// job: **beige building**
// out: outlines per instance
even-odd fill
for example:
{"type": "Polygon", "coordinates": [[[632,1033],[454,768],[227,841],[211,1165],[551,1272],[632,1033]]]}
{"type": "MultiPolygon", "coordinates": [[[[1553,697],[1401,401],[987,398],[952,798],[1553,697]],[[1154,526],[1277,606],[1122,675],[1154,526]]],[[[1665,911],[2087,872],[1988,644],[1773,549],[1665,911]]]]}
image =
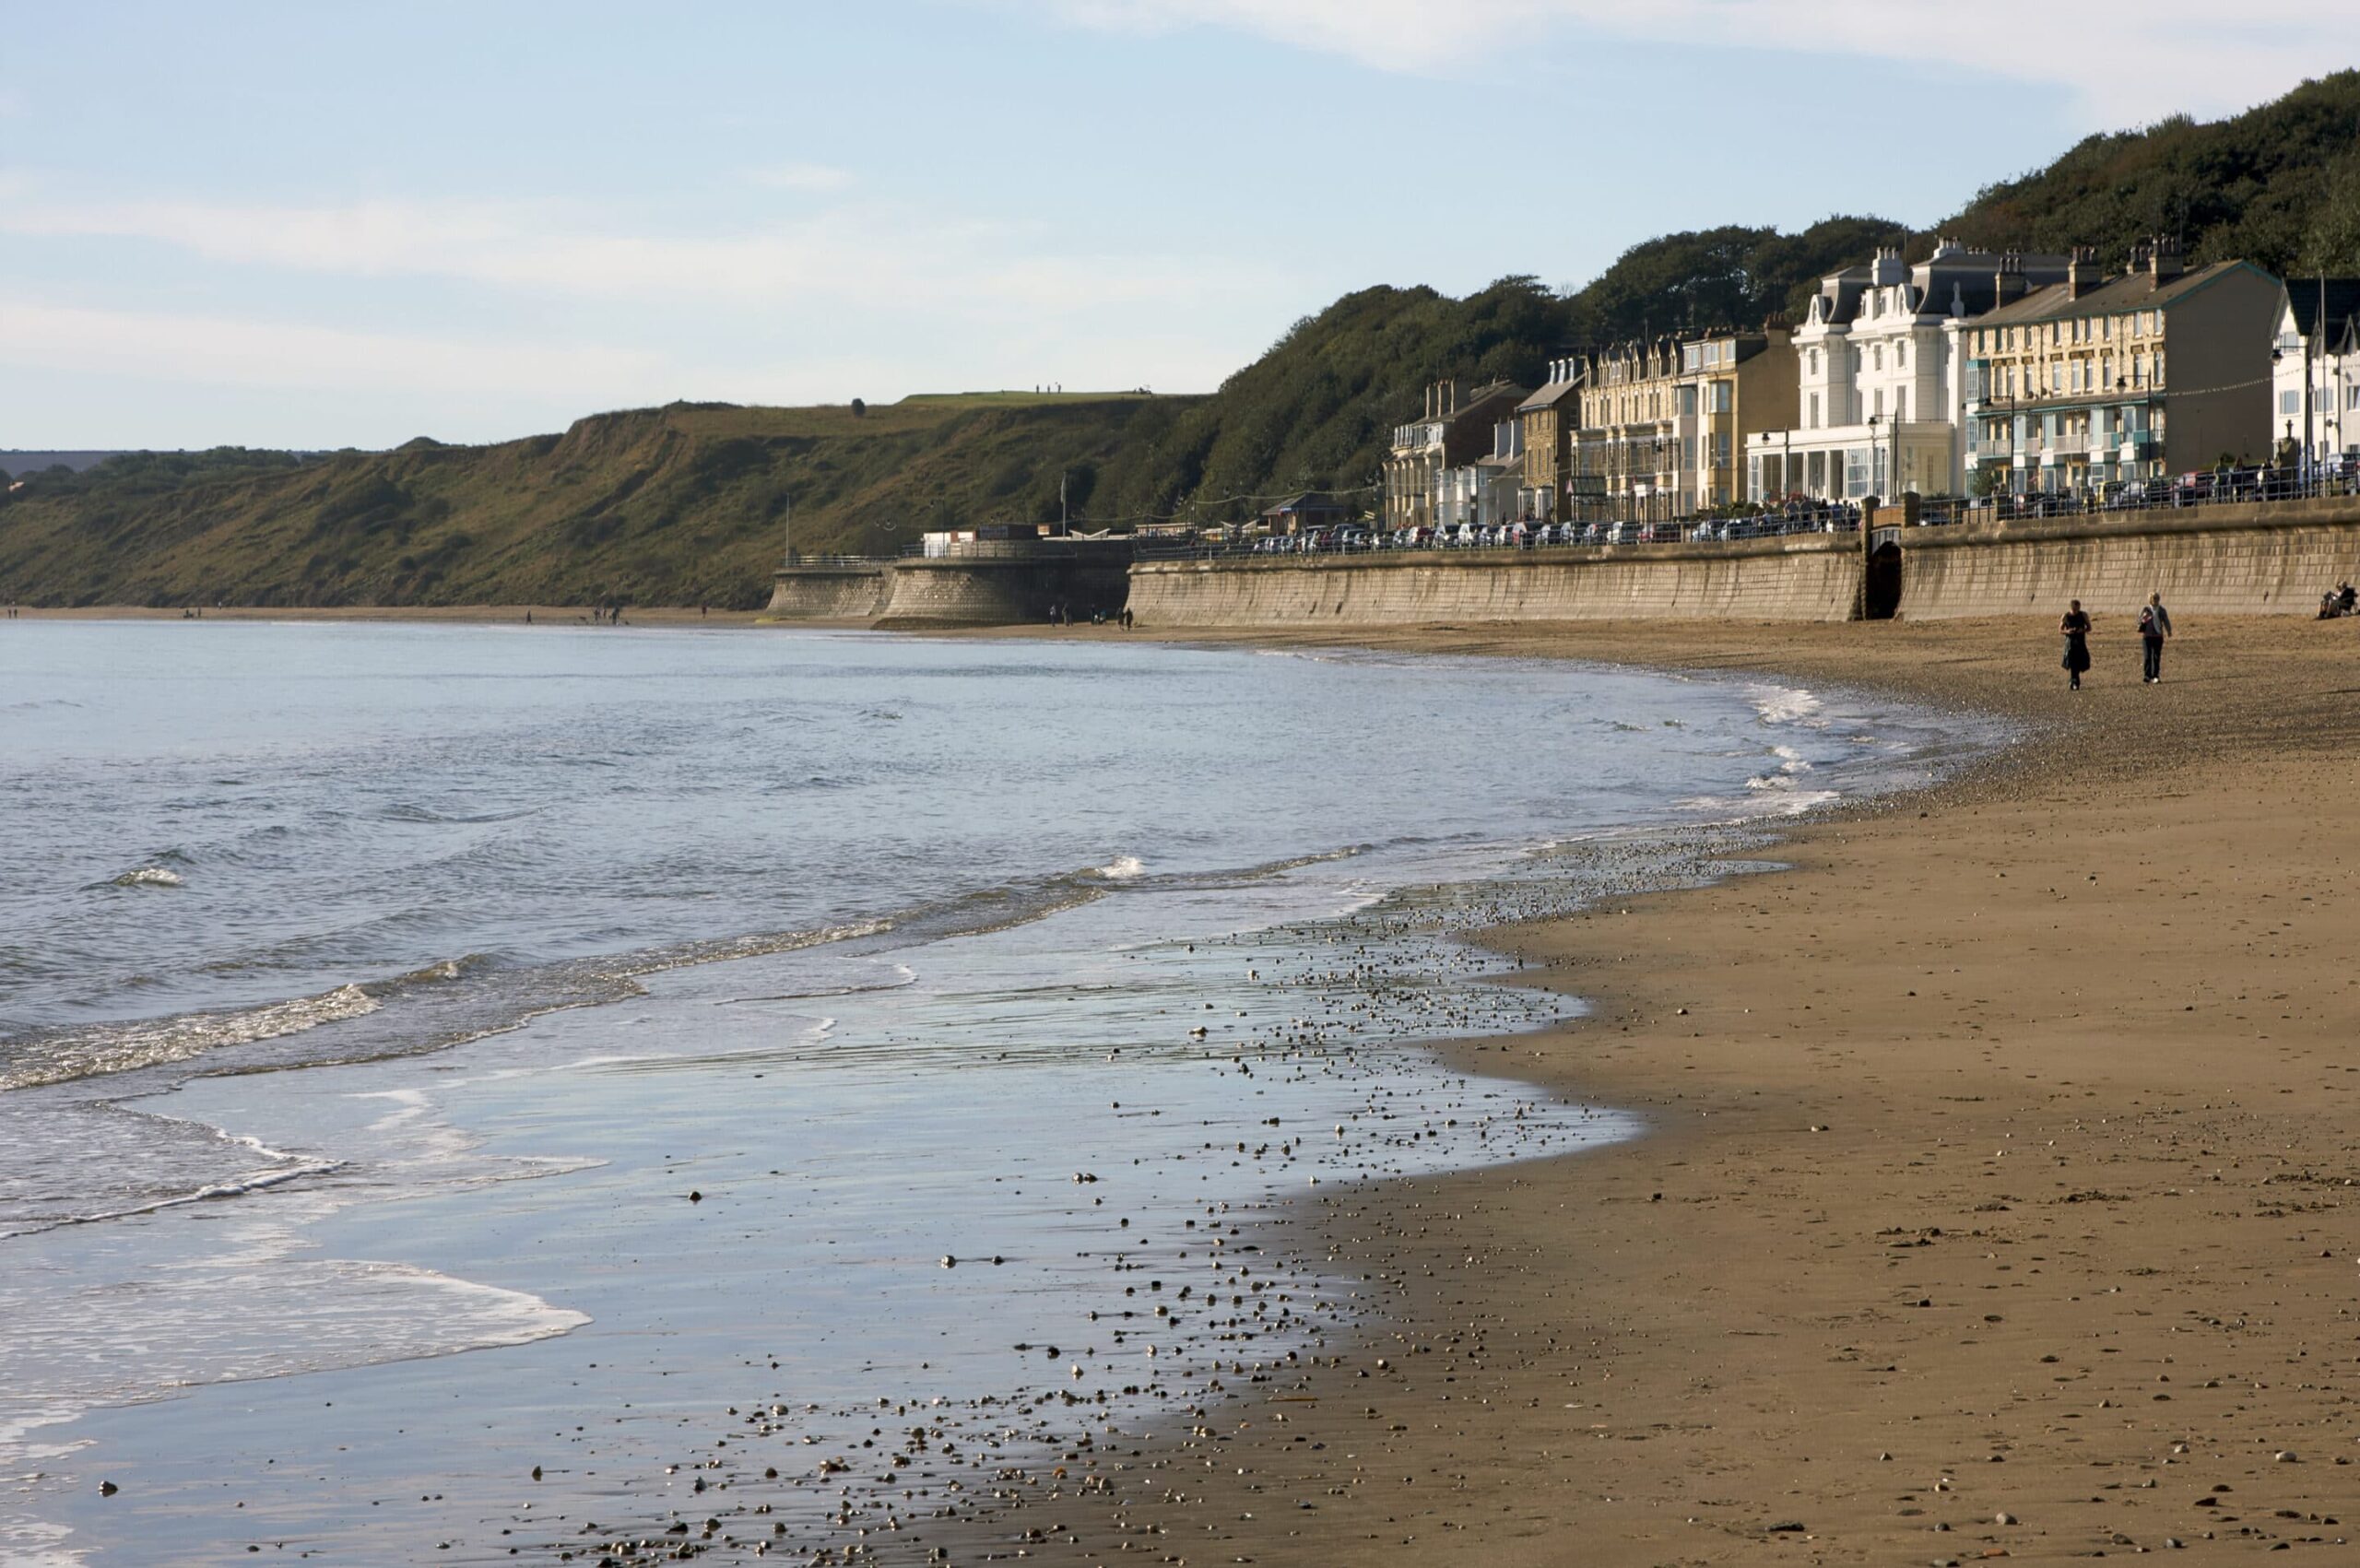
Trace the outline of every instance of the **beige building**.
{"type": "Polygon", "coordinates": [[[2266,462],[2272,456],[2272,348],[2283,294],[2278,278],[2243,261],[2225,261],[2187,272],[2173,243],[2154,241],[2136,249],[2130,272],[2100,282],[2094,265],[2076,265],[2069,281],[2032,290],[1960,326],[1969,485],[1976,492],[2074,490],[2211,467],[2224,456],[2238,462],[2266,462]]]}
{"type": "Polygon", "coordinates": [[[1517,407],[1523,458],[1523,474],[1517,495],[1517,516],[1528,521],[1552,521],[1571,514],[1566,507],[1567,481],[1572,473],[1573,437],[1580,422],[1580,360],[1569,358],[1550,362],[1546,383],[1517,407]]]}
{"type": "Polygon", "coordinates": [[[1743,464],[1748,432],[1790,427],[1797,407],[1798,382],[1792,337],[1782,323],[1758,332],[1694,334],[1624,345],[1587,358],[1579,378],[1580,426],[1572,439],[1573,474],[1568,481],[1580,515],[1617,518],[1677,518],[1735,503],[1745,497],[1743,464]]]}
{"type": "Polygon", "coordinates": [[[1437,526],[1466,520],[1457,514],[1465,509],[1449,476],[1495,451],[1494,425],[1512,417],[1527,390],[1502,381],[1478,389],[1462,402],[1456,381],[1443,381],[1427,387],[1422,416],[1418,421],[1396,427],[1385,466],[1385,525],[1388,530],[1437,526]]]}

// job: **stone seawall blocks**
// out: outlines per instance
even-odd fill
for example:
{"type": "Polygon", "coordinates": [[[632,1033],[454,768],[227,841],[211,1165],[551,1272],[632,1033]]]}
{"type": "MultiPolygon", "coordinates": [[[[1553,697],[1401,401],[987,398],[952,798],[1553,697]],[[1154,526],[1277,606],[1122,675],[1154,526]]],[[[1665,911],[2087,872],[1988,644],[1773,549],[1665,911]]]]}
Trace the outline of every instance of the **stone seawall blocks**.
{"type": "Polygon", "coordinates": [[[777,573],[767,616],[779,619],[801,621],[867,621],[879,613],[886,600],[889,572],[885,563],[869,566],[827,567],[792,567],[777,573]]]}
{"type": "Polygon", "coordinates": [[[1690,619],[1841,620],[1855,617],[1860,592],[1859,540],[1851,535],[1802,536],[1718,545],[1675,545],[1534,551],[1422,552],[1292,560],[1144,561],[1132,570],[1130,607],[1141,624],[1164,627],[1357,626],[1459,620],[1552,620],[1690,619]]]}
{"type": "Polygon", "coordinates": [[[2339,500],[2241,507],[2213,507],[2007,525],[1970,525],[1908,530],[1903,535],[1902,618],[1918,619],[2017,615],[2059,617],[2075,597],[2094,615],[2134,615],[2151,593],[2161,592],[2168,607],[2182,615],[2315,614],[2320,594],[2347,580],[2360,580],[2360,505],[2339,500]]]}

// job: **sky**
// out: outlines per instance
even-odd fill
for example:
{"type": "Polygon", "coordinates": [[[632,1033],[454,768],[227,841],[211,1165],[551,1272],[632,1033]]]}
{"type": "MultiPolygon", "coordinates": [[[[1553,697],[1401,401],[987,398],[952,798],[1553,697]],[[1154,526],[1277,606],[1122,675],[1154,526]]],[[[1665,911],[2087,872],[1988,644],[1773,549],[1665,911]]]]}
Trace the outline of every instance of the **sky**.
{"type": "Polygon", "coordinates": [[[2236,112],[2360,58],[2360,7],[2152,0],[2083,22],[2103,50],[2060,40],[2050,6],[2014,0],[466,0],[376,4],[0,0],[0,449],[389,446],[418,435],[473,442],[559,430],[584,413],[683,399],[800,405],[991,388],[1208,390],[1338,295],[1381,282],[1467,292],[1511,273],[1576,286],[1657,233],[1735,222],[1796,228],[1839,211],[1932,225],[1986,183],[2037,167],[2091,131],[2236,112]]]}

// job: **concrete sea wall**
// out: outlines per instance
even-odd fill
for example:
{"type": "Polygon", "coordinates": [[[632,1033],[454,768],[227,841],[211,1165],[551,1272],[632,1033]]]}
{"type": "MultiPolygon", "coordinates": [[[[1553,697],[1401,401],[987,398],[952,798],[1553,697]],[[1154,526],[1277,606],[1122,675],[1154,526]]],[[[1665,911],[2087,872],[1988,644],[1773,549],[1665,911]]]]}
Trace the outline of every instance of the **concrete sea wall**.
{"type": "Polygon", "coordinates": [[[1814,535],[1718,544],[1677,544],[1544,550],[1422,551],[1351,557],[1142,561],[1132,568],[1129,607],[1142,625],[1222,627],[1409,624],[1457,620],[1565,620],[1715,619],[1762,620],[1842,620],[1857,615],[1861,585],[1860,542],[1856,536],[1814,535]]]}
{"type": "Polygon", "coordinates": [[[2174,612],[2203,614],[2314,614],[2321,593],[2346,580],[2360,581],[2360,506],[2351,497],[2318,501],[2169,510],[2000,525],[1978,523],[1904,530],[1899,616],[1911,620],[2026,614],[2056,617],[2076,597],[2094,614],[2130,614],[2158,590],[2174,612]]]}
{"type": "Polygon", "coordinates": [[[767,614],[775,619],[801,621],[871,621],[881,612],[887,598],[890,574],[886,562],[869,564],[790,567],[775,574],[773,595],[767,614]]]}

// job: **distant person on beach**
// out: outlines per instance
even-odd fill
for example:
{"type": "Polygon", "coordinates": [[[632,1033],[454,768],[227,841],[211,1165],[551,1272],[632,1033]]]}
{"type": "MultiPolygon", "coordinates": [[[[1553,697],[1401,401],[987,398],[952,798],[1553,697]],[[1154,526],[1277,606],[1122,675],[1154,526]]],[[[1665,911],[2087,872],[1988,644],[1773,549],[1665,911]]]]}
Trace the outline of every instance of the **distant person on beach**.
{"type": "Polygon", "coordinates": [[[2157,592],[2152,595],[2149,603],[2140,612],[2139,626],[2144,654],[2143,681],[2149,684],[2160,683],[2162,654],[2165,643],[2173,631],[2170,618],[2157,592]]]}
{"type": "Polygon", "coordinates": [[[2069,674],[2069,690],[2081,690],[2083,674],[2090,668],[2092,663],[2087,640],[2092,628],[2091,619],[2083,609],[2081,601],[2075,599],[2060,620],[2059,629],[2066,640],[2062,666],[2069,674]]]}

